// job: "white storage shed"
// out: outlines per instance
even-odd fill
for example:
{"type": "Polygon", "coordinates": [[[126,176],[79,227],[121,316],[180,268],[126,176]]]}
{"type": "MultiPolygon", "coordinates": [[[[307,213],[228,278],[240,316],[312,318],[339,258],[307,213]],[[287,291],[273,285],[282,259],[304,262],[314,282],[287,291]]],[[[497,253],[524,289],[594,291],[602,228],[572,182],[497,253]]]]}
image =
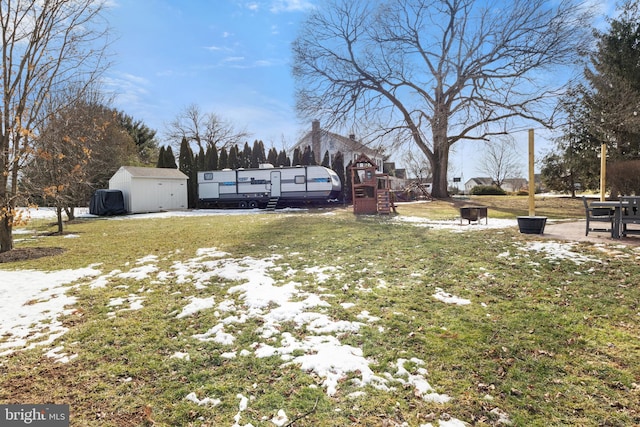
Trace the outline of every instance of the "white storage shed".
{"type": "Polygon", "coordinates": [[[128,213],[139,213],[186,209],[188,205],[187,175],[176,169],[143,167],[123,166],[109,179],[109,189],[122,191],[124,200],[124,206],[128,213]]]}

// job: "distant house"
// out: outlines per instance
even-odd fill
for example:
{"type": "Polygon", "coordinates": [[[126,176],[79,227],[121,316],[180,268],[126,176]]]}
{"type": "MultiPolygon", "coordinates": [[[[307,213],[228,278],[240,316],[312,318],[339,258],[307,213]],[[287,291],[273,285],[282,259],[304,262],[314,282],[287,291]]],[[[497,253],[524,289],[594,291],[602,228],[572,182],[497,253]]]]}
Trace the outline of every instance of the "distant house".
{"type": "Polygon", "coordinates": [[[143,167],[123,166],[109,179],[109,190],[122,190],[124,201],[124,207],[128,213],[134,213],[157,212],[169,210],[186,209],[188,205],[187,186],[188,177],[177,169],[143,167]]]}
{"type": "Polygon", "coordinates": [[[464,187],[465,194],[470,194],[472,189],[477,186],[489,186],[494,185],[494,179],[487,177],[476,177],[472,178],[465,182],[464,187]]]}
{"type": "MultiPolygon", "coordinates": [[[[503,181],[501,187],[504,191],[514,193],[523,190],[527,190],[528,182],[525,178],[509,178],[504,180],[503,181]]],[[[465,194],[469,194],[474,187],[479,186],[494,186],[495,182],[492,178],[486,177],[476,177],[470,179],[464,184],[465,190],[465,194]]]]}
{"type": "Polygon", "coordinates": [[[307,146],[311,147],[315,157],[316,163],[320,164],[327,151],[332,164],[337,152],[341,152],[343,156],[345,166],[356,159],[363,153],[376,164],[377,172],[382,172],[385,158],[381,151],[370,148],[356,140],[356,136],[352,135],[346,137],[321,129],[319,120],[314,120],[310,131],[303,136],[292,148],[292,153],[296,148],[303,152],[307,146]]]}
{"type": "Polygon", "coordinates": [[[507,192],[516,193],[520,191],[524,191],[528,190],[528,180],[524,178],[510,178],[504,180],[502,184],[502,189],[507,192]]]}

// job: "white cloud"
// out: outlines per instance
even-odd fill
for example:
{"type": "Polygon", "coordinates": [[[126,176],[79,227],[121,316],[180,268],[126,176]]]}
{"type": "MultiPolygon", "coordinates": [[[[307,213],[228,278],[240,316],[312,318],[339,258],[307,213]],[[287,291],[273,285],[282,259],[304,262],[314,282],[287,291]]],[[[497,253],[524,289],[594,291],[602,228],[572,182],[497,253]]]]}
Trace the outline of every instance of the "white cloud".
{"type": "Polygon", "coordinates": [[[274,0],[271,5],[270,11],[273,13],[290,12],[301,12],[309,10],[315,7],[310,1],[304,0],[274,0]]]}
{"type": "Polygon", "coordinates": [[[234,57],[228,57],[223,60],[225,62],[237,62],[245,60],[245,57],[241,56],[238,56],[234,57]]]}

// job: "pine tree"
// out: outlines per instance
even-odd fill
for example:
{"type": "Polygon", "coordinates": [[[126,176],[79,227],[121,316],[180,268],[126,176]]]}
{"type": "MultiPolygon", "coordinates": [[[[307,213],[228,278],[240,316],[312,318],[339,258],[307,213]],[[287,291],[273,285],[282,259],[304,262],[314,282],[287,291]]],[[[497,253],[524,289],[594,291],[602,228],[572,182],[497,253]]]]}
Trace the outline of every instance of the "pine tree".
{"type": "Polygon", "coordinates": [[[236,144],[231,147],[229,151],[228,162],[228,167],[231,169],[236,169],[240,168],[240,161],[239,157],[240,153],[238,145],[236,144]]]}
{"type": "Polygon", "coordinates": [[[312,161],[313,155],[313,153],[310,146],[306,146],[303,152],[301,160],[301,164],[306,166],[308,165],[312,165],[313,159],[312,161]]]}
{"type": "Polygon", "coordinates": [[[597,42],[595,50],[590,54],[590,66],[584,70],[585,84],[571,88],[561,100],[559,110],[564,112],[567,124],[561,137],[556,140],[557,149],[542,159],[542,180],[549,188],[558,191],[574,191],[577,182],[583,190],[599,189],[600,183],[594,171],[599,169],[601,145],[606,143],[608,161],[612,163],[640,158],[640,43],[640,11],[636,1],[624,1],[616,18],[609,20],[610,26],[608,32],[595,32],[597,42]]]}
{"type": "Polygon", "coordinates": [[[267,163],[269,163],[274,166],[278,166],[278,153],[274,146],[269,151],[267,157],[267,163]]]}
{"type": "Polygon", "coordinates": [[[230,168],[228,161],[228,154],[227,149],[223,147],[220,152],[220,154],[218,160],[218,169],[221,170],[225,169],[230,168]]]}
{"type": "Polygon", "coordinates": [[[291,162],[286,153],[283,149],[278,154],[276,164],[276,166],[281,167],[279,166],[286,167],[291,166],[291,162]]]}
{"type": "Polygon", "coordinates": [[[202,146],[201,148],[200,146],[198,155],[196,157],[198,162],[194,162],[197,171],[203,171],[207,170],[206,167],[206,154],[202,146]]]}
{"type": "Polygon", "coordinates": [[[584,70],[589,87],[585,92],[584,100],[589,111],[593,133],[602,141],[609,145],[609,157],[616,159],[640,159],[640,43],[640,11],[636,2],[626,1],[622,6],[618,17],[610,21],[609,31],[605,33],[596,33],[598,40],[596,51],[591,55],[591,67],[584,70]]]}
{"type": "Polygon", "coordinates": [[[167,146],[164,153],[163,160],[164,163],[163,168],[166,168],[177,169],[178,167],[176,163],[175,154],[174,156],[173,152],[171,145],[167,146]]]}
{"type": "Polygon", "coordinates": [[[197,169],[194,160],[193,152],[189,145],[187,139],[183,137],[180,147],[179,158],[179,170],[189,178],[187,186],[188,202],[188,207],[193,209],[196,205],[197,193],[197,178],[193,179],[197,176],[197,169]]]}
{"type": "Polygon", "coordinates": [[[267,159],[265,153],[264,145],[262,141],[255,140],[251,152],[251,165],[250,167],[254,168],[258,168],[260,164],[266,163],[267,159]]]}
{"type": "Polygon", "coordinates": [[[300,151],[299,147],[294,150],[292,162],[292,166],[295,166],[302,165],[302,155],[300,151]]]}
{"type": "Polygon", "coordinates": [[[340,179],[342,188],[339,199],[344,202],[346,199],[345,194],[347,181],[346,183],[345,174],[346,170],[345,170],[343,153],[337,152],[334,157],[331,167],[336,173],[340,179]]]}
{"type": "Polygon", "coordinates": [[[159,152],[158,158],[156,166],[158,168],[164,168],[165,151],[165,147],[163,146],[161,146],[159,152]]]}
{"type": "Polygon", "coordinates": [[[219,168],[218,164],[219,160],[217,148],[213,145],[208,145],[207,150],[205,155],[204,170],[215,170],[219,168]]]}
{"type": "Polygon", "coordinates": [[[321,165],[325,167],[330,168],[330,159],[329,152],[330,151],[326,150],[321,165]]]}
{"type": "Polygon", "coordinates": [[[344,202],[348,204],[352,201],[353,182],[352,181],[350,168],[352,167],[354,161],[350,161],[345,168],[342,169],[345,176],[345,180],[342,185],[344,202]]]}
{"type": "Polygon", "coordinates": [[[251,163],[252,157],[252,152],[251,148],[248,143],[249,142],[245,142],[243,149],[239,156],[239,160],[240,167],[244,168],[248,168],[252,167],[251,163]]]}

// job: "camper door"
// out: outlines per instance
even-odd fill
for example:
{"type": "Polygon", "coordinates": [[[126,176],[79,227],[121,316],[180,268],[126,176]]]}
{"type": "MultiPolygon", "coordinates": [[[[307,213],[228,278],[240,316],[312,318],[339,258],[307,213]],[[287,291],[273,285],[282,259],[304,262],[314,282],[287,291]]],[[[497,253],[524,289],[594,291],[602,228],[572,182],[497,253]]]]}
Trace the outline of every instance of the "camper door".
{"type": "Polygon", "coordinates": [[[281,195],[281,172],[279,171],[272,171],[270,175],[271,187],[271,191],[270,196],[273,197],[280,197],[281,195]]]}

